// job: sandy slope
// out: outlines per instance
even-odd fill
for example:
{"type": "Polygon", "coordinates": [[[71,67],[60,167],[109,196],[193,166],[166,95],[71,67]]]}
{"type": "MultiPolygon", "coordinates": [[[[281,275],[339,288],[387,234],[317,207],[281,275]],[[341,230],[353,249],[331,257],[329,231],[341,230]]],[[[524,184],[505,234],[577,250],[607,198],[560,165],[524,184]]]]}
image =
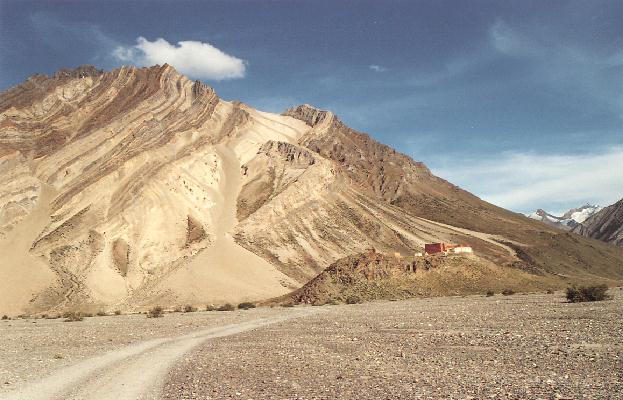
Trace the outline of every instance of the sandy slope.
{"type": "Polygon", "coordinates": [[[206,292],[215,303],[230,301],[247,300],[256,300],[284,294],[299,285],[281,272],[272,265],[257,255],[243,248],[234,241],[231,232],[237,223],[236,212],[236,199],[240,190],[240,166],[236,155],[232,149],[226,145],[222,144],[215,147],[221,163],[221,177],[224,181],[216,205],[212,208],[215,224],[213,233],[215,238],[212,244],[203,250],[188,263],[177,270],[156,288],[157,292],[175,293],[177,303],[192,302],[205,297],[206,292]]]}
{"type": "Polygon", "coordinates": [[[317,309],[300,309],[291,312],[230,324],[175,337],[167,337],[144,341],[85,360],[58,370],[42,379],[34,381],[14,391],[2,394],[2,399],[7,400],[87,399],[100,400],[120,400],[159,399],[164,377],[173,364],[192,349],[207,340],[236,334],[265,326],[316,313],[317,309]]]}
{"type": "Polygon", "coordinates": [[[43,259],[29,252],[30,247],[40,233],[49,222],[50,216],[49,202],[53,198],[54,192],[49,186],[42,186],[35,208],[0,242],[0,314],[9,312],[13,310],[26,308],[34,295],[54,283],[55,275],[43,259]]]}

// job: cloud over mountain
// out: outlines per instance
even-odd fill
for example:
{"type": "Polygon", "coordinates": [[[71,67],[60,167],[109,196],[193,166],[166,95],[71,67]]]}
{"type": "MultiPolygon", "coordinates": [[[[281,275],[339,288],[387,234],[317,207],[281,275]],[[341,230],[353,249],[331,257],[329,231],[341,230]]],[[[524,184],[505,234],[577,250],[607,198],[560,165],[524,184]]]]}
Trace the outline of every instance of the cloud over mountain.
{"type": "Polygon", "coordinates": [[[139,36],[136,45],[127,47],[119,45],[112,54],[121,61],[128,62],[143,66],[168,63],[173,66],[181,72],[194,78],[199,78],[215,80],[220,80],[244,78],[246,70],[246,61],[228,54],[208,43],[197,41],[180,41],[175,45],[160,37],[153,42],[139,36]]]}
{"type": "Polygon", "coordinates": [[[602,151],[586,154],[542,154],[509,152],[477,160],[462,160],[460,169],[450,163],[432,169],[439,175],[464,187],[468,187],[481,195],[483,199],[503,207],[518,210],[530,210],[536,208],[541,204],[550,204],[554,207],[559,207],[556,212],[562,210],[568,202],[579,204],[588,203],[607,205],[620,198],[623,191],[623,173],[620,168],[613,167],[623,164],[623,147],[614,147],[602,151]]]}

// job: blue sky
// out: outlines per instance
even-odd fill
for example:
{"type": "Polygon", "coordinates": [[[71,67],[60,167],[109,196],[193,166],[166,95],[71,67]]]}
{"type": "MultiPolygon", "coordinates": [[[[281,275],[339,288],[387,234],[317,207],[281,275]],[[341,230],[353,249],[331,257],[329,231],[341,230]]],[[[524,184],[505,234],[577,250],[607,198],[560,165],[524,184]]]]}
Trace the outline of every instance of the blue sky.
{"type": "Polygon", "coordinates": [[[347,1],[221,1],[215,2],[169,1],[36,2],[0,0],[0,90],[15,85],[34,73],[52,73],[59,68],[90,64],[106,69],[129,63],[147,64],[165,60],[183,72],[214,87],[222,98],[242,101],[262,110],[277,112],[302,102],[334,111],[347,124],[425,163],[437,174],[491,202],[521,213],[542,207],[555,213],[588,202],[606,205],[623,197],[623,2],[617,1],[347,1]]]}

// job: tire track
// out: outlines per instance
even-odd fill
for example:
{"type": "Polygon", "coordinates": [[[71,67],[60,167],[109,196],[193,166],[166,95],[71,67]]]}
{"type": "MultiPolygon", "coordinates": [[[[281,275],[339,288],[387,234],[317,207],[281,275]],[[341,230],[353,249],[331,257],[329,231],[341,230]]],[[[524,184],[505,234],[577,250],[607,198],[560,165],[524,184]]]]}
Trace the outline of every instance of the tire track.
{"type": "Polygon", "coordinates": [[[233,335],[265,326],[310,315],[320,311],[316,309],[301,309],[280,316],[256,319],[240,323],[217,327],[177,337],[162,338],[145,341],[97,356],[63,368],[40,380],[13,391],[4,394],[3,400],[71,400],[83,399],[96,400],[114,400],[159,399],[166,374],[176,361],[194,348],[207,340],[233,335]]]}

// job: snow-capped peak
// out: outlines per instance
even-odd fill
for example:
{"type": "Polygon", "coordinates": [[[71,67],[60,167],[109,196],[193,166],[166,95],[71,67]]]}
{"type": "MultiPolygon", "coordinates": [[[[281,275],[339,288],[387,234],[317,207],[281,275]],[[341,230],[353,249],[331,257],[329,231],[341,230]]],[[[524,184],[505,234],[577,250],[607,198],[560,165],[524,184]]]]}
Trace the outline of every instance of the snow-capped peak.
{"type": "Polygon", "coordinates": [[[558,227],[567,230],[571,229],[583,222],[588,218],[602,209],[603,207],[586,204],[578,208],[574,208],[569,210],[559,217],[551,214],[541,209],[526,215],[530,218],[541,221],[550,225],[558,227]]]}

